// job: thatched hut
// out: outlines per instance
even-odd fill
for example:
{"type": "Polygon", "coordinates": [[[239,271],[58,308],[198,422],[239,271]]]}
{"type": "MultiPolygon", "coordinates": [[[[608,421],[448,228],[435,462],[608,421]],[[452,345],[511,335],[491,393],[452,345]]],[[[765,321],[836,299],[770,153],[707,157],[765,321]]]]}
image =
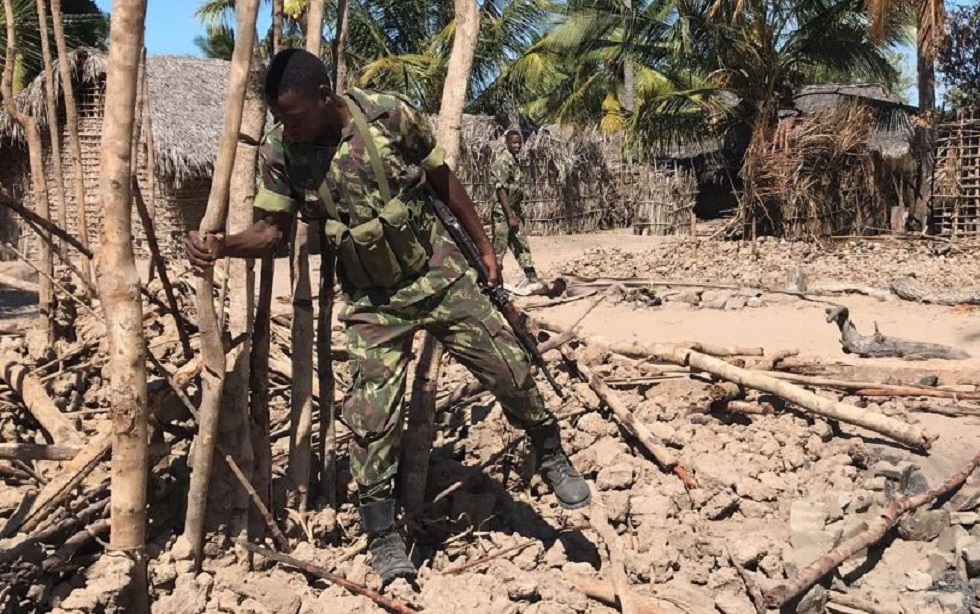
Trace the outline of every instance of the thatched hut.
{"type": "MultiPolygon", "coordinates": [[[[151,213],[163,253],[171,257],[179,256],[185,229],[197,227],[203,216],[209,191],[214,158],[220,135],[229,65],[226,61],[169,56],[149,56],[146,69],[148,100],[143,111],[151,119],[155,170],[154,191],[151,199],[145,129],[139,156],[138,179],[147,201],[154,209],[151,213]]],[[[99,195],[99,176],[100,146],[105,95],[106,56],[96,50],[78,50],[70,55],[78,113],[90,244],[97,245],[100,216],[99,195]]],[[[0,114],[0,180],[13,197],[32,202],[26,144],[18,126],[12,124],[6,114],[0,114]]],[[[63,104],[59,101],[59,117],[62,160],[67,188],[65,195],[69,217],[66,223],[69,232],[77,233],[77,204],[71,187],[75,171],[68,143],[63,104]]],[[[44,142],[48,143],[46,115],[44,111],[45,89],[43,78],[39,77],[17,96],[17,103],[38,120],[44,134],[44,142]]],[[[34,237],[22,229],[15,219],[3,219],[4,211],[0,209],[0,228],[4,240],[17,242],[28,252],[34,248],[34,237]]],[[[52,213],[56,211],[51,151],[45,146],[44,158],[52,213]]],[[[134,228],[138,250],[147,253],[142,226],[135,215],[134,228]]],[[[56,95],[60,97],[60,80],[56,71],[56,95]]]]}
{"type": "MultiPolygon", "coordinates": [[[[156,233],[166,256],[180,257],[184,232],[198,226],[205,210],[216,148],[220,135],[228,69],[228,63],[220,60],[152,56],[147,58],[148,101],[145,106],[151,120],[155,163],[154,191],[156,233]]],[[[630,225],[638,208],[654,212],[661,198],[674,192],[661,190],[664,179],[656,168],[632,164],[621,160],[618,144],[592,130],[565,134],[552,125],[528,134],[521,160],[525,168],[526,190],[525,207],[530,234],[568,234],[630,225]]],[[[85,50],[71,54],[83,149],[83,164],[91,244],[97,244],[99,223],[98,186],[99,149],[105,92],[105,55],[85,50]]],[[[462,133],[463,148],[458,173],[488,223],[490,208],[495,199],[490,171],[494,157],[503,150],[503,128],[491,117],[466,115],[463,120],[462,133]]],[[[30,202],[31,190],[26,148],[21,131],[0,113],[0,180],[15,197],[30,202]]],[[[661,208],[674,214],[644,213],[658,234],[670,234],[678,227],[689,227],[689,205],[679,209],[667,202],[661,208]]],[[[35,117],[46,131],[43,79],[38,79],[18,96],[18,103],[35,117]]],[[[71,182],[74,173],[66,131],[61,130],[62,154],[68,188],[68,232],[77,233],[76,208],[71,182]]],[[[4,239],[19,241],[27,252],[33,248],[34,238],[18,226],[16,219],[3,222],[4,239]]],[[[145,129],[139,156],[138,178],[144,194],[150,195],[145,129]]],[[[133,221],[138,250],[147,255],[142,227],[138,220],[133,221]]],[[[50,151],[44,152],[53,211],[55,210],[50,151]]],[[[61,122],[64,126],[64,110],[60,107],[61,122]]]]}

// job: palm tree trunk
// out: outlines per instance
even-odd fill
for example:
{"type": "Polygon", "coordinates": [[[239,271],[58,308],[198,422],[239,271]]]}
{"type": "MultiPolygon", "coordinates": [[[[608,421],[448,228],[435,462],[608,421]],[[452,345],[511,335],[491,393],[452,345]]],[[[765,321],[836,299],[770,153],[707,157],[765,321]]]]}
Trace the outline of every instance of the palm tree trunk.
{"type": "MultiPolygon", "coordinates": [[[[74,187],[78,228],[77,235],[83,246],[89,247],[89,234],[86,204],[86,196],[77,110],[74,94],[74,87],[69,61],[60,0],[51,0],[52,19],[58,56],[59,71],[66,112],[66,123],[74,173],[74,187]]],[[[81,257],[81,271],[91,281],[91,269],[89,260],[83,253],[81,257]]]]}
{"type": "MultiPolygon", "coordinates": [[[[228,294],[229,307],[228,332],[233,339],[243,335],[246,340],[229,353],[219,429],[219,437],[249,480],[254,461],[249,416],[249,364],[254,303],[254,262],[235,258],[230,262],[228,294]]],[[[248,138],[239,140],[230,189],[230,205],[227,227],[228,234],[241,232],[253,223],[253,206],[256,190],[255,178],[258,149],[254,144],[260,141],[264,132],[266,109],[263,93],[263,72],[259,47],[256,43],[250,69],[242,120],[241,134],[248,138]]],[[[246,492],[240,487],[234,475],[221,463],[216,485],[210,489],[209,517],[222,520],[211,525],[227,522],[234,538],[247,538],[249,531],[249,500],[246,492]]]]}
{"type": "Polygon", "coordinates": [[[460,139],[462,118],[474,59],[480,24],[480,13],[476,0],[455,0],[455,12],[456,30],[448,66],[439,114],[438,137],[446,152],[446,161],[450,167],[454,167],[460,153],[460,139]]]}
{"type": "MultiPolygon", "coordinates": [[[[624,57],[623,70],[623,86],[624,90],[622,104],[623,111],[631,112],[635,109],[636,91],[634,66],[628,57],[624,57]]],[[[632,10],[632,0],[624,0],[624,4],[628,12],[632,10]]]]}
{"type": "MultiPolygon", "coordinates": [[[[195,289],[204,371],[199,430],[195,444],[184,536],[193,553],[196,570],[200,570],[203,553],[207,492],[211,475],[224,381],[226,361],[212,293],[213,268],[209,268],[196,280],[195,289]]],[[[227,216],[229,194],[238,137],[241,127],[255,36],[259,0],[239,0],[236,5],[237,27],[222,133],[207,208],[200,227],[202,235],[210,237],[224,229],[227,216]]]]}
{"type": "Polygon", "coordinates": [[[64,228],[68,229],[68,220],[65,193],[65,185],[61,153],[61,136],[55,99],[53,70],[47,22],[47,9],[45,0],[37,0],[36,4],[39,22],[42,54],[44,70],[46,112],[48,124],[48,133],[50,138],[55,185],[55,199],[57,205],[60,225],[64,228]]]}
{"type": "Polygon", "coordinates": [[[916,148],[919,153],[919,174],[916,184],[916,197],[912,216],[922,222],[924,228],[931,198],[932,178],[935,159],[935,120],[936,98],[935,57],[939,39],[942,35],[945,18],[945,12],[942,0],[920,0],[917,24],[917,80],[919,105],[925,124],[916,128],[916,148]]]}
{"type": "MultiPolygon", "coordinates": [[[[29,164],[33,187],[35,203],[35,212],[45,220],[49,220],[49,203],[43,161],[43,145],[36,119],[19,110],[14,101],[13,80],[17,54],[16,49],[16,33],[12,0],[4,0],[4,4],[7,34],[6,57],[0,90],[6,112],[23,130],[26,136],[29,156],[29,164]]],[[[53,285],[51,281],[53,270],[51,250],[45,241],[41,241],[39,248],[39,268],[42,273],[39,283],[39,311],[47,348],[52,347],[54,342],[53,313],[53,285]]]]}
{"type": "Polygon", "coordinates": [[[334,72],[333,79],[336,91],[341,94],[346,89],[347,71],[347,63],[346,59],[349,31],[349,0],[339,0],[337,17],[336,32],[336,36],[333,45],[334,72]]]}
{"type": "Polygon", "coordinates": [[[147,434],[146,348],[142,328],[143,314],[133,245],[132,222],[131,162],[134,151],[132,145],[140,61],[147,4],[146,0],[114,0],[106,78],[106,100],[101,143],[100,176],[100,200],[103,213],[97,274],[98,285],[109,337],[113,435],[112,454],[111,546],[115,551],[128,554],[133,560],[131,584],[135,612],[148,612],[148,600],[145,553],[147,476],[149,465],[147,434]]]}
{"type": "Polygon", "coordinates": [[[283,18],[283,8],[284,0],[273,0],[272,44],[272,50],[273,56],[281,50],[282,46],[283,18]]]}
{"type": "MultiPolygon", "coordinates": [[[[289,504],[304,512],[308,507],[312,465],[312,439],[313,405],[312,398],[314,331],[309,259],[309,226],[297,219],[292,245],[293,315],[291,334],[293,373],[290,422],[290,439],[287,473],[291,490],[289,504]]],[[[317,0],[309,3],[307,15],[306,50],[320,57],[324,8],[323,2],[317,0]]]]}

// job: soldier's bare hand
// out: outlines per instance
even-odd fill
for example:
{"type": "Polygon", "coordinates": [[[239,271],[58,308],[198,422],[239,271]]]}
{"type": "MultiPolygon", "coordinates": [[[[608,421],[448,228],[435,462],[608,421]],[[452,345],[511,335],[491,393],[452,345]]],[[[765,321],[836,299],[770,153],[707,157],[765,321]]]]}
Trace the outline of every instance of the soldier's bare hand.
{"type": "Polygon", "coordinates": [[[488,277],[487,282],[487,286],[490,288],[496,287],[502,283],[502,278],[499,264],[494,254],[483,254],[481,258],[486,269],[488,277]]]}
{"type": "Polygon", "coordinates": [[[185,256],[189,262],[196,271],[202,271],[213,266],[215,255],[211,252],[203,238],[198,231],[190,231],[185,240],[185,256]]]}

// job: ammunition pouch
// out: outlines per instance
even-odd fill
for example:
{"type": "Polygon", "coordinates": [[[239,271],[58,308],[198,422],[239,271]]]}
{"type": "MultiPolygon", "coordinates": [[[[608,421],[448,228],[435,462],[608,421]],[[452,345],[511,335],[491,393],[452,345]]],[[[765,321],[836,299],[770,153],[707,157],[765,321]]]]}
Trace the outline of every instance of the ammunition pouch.
{"type": "Polygon", "coordinates": [[[351,228],[335,220],[328,220],[324,227],[325,234],[336,252],[344,274],[348,282],[357,289],[379,288],[389,289],[415,277],[424,270],[431,255],[431,247],[420,236],[412,222],[409,208],[398,198],[389,201],[375,218],[351,228]]]}

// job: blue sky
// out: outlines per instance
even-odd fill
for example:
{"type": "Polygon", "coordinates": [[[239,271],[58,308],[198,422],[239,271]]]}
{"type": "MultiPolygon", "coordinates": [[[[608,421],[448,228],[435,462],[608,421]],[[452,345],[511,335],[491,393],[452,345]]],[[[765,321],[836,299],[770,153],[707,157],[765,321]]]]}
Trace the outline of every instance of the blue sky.
{"type": "MultiPolygon", "coordinates": [[[[195,15],[197,8],[201,4],[200,0],[158,0],[149,2],[146,24],[146,45],[149,55],[182,55],[201,56],[200,52],[194,43],[195,38],[204,34],[204,29],[195,15]]],[[[906,72],[911,75],[915,74],[914,54],[911,48],[902,50],[906,60],[906,72]]],[[[267,11],[261,11],[259,22],[259,32],[268,29],[271,19],[267,11]]],[[[112,0],[95,0],[99,7],[106,12],[111,12],[112,0]]],[[[908,94],[908,101],[912,104],[917,104],[917,96],[914,86],[908,94]]]]}
{"type": "MultiPolygon", "coordinates": [[[[148,53],[152,55],[182,55],[201,56],[200,52],[194,43],[194,38],[204,35],[204,29],[195,14],[201,0],[157,0],[148,2],[148,11],[146,21],[146,45],[148,53]]],[[[113,0],[96,0],[96,3],[102,11],[111,13],[113,0]]],[[[271,18],[264,10],[259,20],[260,32],[268,28],[271,18]]]]}

